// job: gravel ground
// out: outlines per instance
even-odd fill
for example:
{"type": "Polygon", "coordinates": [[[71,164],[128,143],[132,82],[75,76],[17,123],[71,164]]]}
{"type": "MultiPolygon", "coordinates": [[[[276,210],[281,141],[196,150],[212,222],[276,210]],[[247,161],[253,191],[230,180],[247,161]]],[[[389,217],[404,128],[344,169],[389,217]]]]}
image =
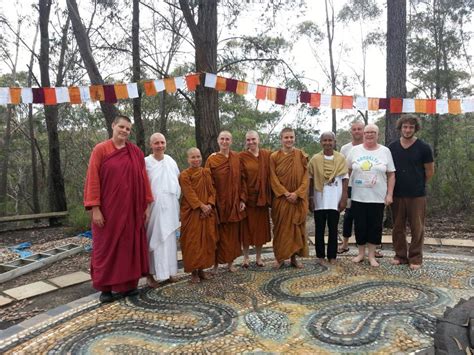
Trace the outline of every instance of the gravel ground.
{"type": "MultiPolygon", "coordinates": [[[[89,281],[82,284],[73,286],[27,300],[12,303],[0,309],[0,329],[4,329],[45,311],[67,303],[95,292],[89,281]]],[[[71,243],[85,245],[90,245],[90,239],[81,238],[68,227],[43,228],[38,228],[4,232],[0,232],[0,263],[12,260],[18,256],[6,249],[7,246],[16,245],[23,242],[31,242],[32,246],[30,250],[34,252],[39,252],[62,245],[71,243]]],[[[1,284],[1,289],[3,290],[54,277],[78,271],[89,272],[90,253],[84,251],[37,270],[1,284]]],[[[426,230],[425,237],[442,238],[474,239],[474,227],[463,221],[469,220],[469,216],[458,215],[451,217],[437,217],[429,218],[426,224],[426,230]]],[[[430,247],[427,251],[434,253],[441,252],[457,253],[465,255],[474,255],[474,250],[464,248],[430,247]]],[[[309,216],[307,225],[308,235],[314,235],[314,220],[309,216]]],[[[391,230],[385,230],[383,234],[390,234],[391,230]]]]}

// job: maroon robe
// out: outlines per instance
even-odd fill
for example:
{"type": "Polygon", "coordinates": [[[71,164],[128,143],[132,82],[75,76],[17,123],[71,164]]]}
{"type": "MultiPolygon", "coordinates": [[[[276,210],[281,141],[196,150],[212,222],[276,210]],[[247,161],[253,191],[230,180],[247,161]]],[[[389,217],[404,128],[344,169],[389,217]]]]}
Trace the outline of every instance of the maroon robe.
{"type": "Polygon", "coordinates": [[[127,143],[126,147],[116,150],[104,158],[100,167],[100,208],[106,224],[102,228],[92,223],[93,243],[93,248],[91,260],[91,272],[93,287],[100,291],[126,292],[137,287],[138,280],[149,273],[147,238],[144,223],[144,214],[147,207],[147,187],[143,180],[144,156],[140,149],[131,143],[127,143]]]}

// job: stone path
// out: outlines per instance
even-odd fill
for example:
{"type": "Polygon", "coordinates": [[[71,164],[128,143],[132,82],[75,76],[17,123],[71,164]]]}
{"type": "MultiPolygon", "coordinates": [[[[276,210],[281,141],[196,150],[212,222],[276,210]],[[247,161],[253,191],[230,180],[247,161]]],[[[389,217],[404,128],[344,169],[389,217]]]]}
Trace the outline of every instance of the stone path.
{"type": "Polygon", "coordinates": [[[414,272],[405,266],[393,266],[389,264],[391,252],[385,251],[380,268],[372,268],[367,263],[353,264],[350,260],[351,254],[340,257],[336,266],[317,265],[312,258],[303,259],[306,268],[299,270],[289,267],[274,271],[269,265],[263,268],[252,267],[233,274],[223,271],[214,279],[196,285],[190,284],[188,275],[182,275],[178,283],[166,285],[154,290],[142,287],[140,295],[106,305],[100,305],[96,294],[50,311],[0,332],[0,353],[105,353],[218,352],[322,352],[411,352],[431,348],[437,318],[442,315],[447,306],[454,306],[460,299],[474,296],[474,257],[443,254],[426,254],[424,267],[414,272]]]}

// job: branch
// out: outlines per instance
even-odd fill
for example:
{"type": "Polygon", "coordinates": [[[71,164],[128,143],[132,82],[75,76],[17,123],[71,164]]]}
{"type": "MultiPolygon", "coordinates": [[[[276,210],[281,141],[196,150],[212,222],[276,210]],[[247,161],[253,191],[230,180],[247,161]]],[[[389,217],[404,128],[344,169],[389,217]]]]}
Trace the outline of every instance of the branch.
{"type": "Polygon", "coordinates": [[[221,72],[235,64],[241,63],[244,62],[277,62],[282,64],[288,68],[292,75],[297,81],[300,85],[304,86],[299,79],[299,78],[294,72],[285,60],[277,58],[242,58],[226,64],[217,70],[217,73],[221,72]]]}

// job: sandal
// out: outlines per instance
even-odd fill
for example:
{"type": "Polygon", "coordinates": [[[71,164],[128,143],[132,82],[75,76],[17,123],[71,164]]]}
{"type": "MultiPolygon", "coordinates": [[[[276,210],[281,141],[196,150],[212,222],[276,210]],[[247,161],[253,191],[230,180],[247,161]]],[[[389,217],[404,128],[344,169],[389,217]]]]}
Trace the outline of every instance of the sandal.
{"type": "Polygon", "coordinates": [[[342,248],[337,250],[337,254],[343,254],[349,252],[350,249],[348,248],[342,248]]]}

